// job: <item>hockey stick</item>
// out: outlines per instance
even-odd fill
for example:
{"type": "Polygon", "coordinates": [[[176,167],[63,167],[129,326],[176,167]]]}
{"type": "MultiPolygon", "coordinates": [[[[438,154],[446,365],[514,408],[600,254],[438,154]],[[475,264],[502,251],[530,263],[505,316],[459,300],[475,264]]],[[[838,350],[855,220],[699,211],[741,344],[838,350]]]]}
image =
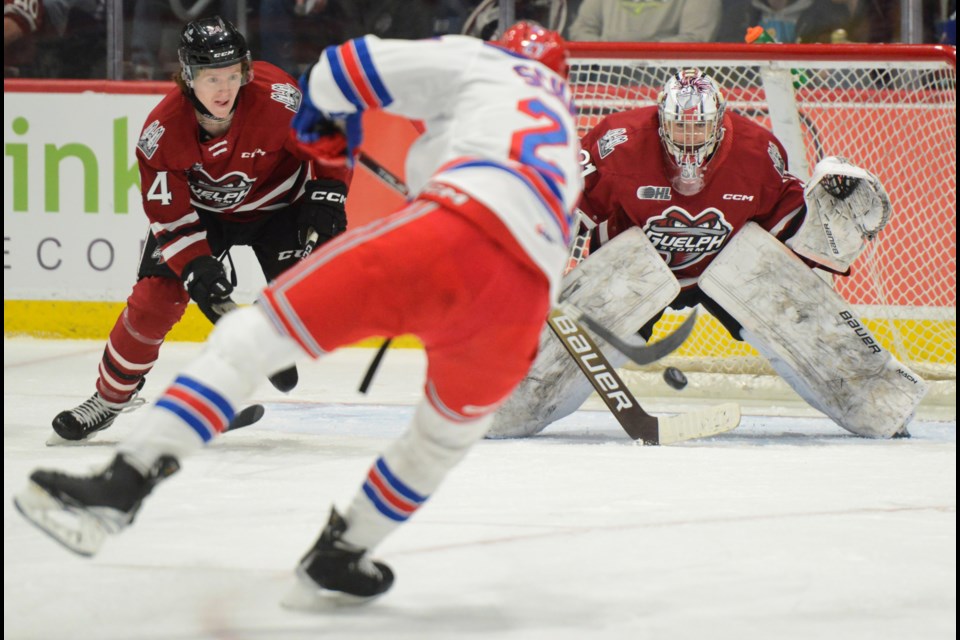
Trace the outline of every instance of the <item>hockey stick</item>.
{"type": "Polygon", "coordinates": [[[409,190],[406,184],[401,179],[375,160],[363,152],[357,153],[357,159],[360,165],[371,171],[374,175],[387,185],[405,197],[409,197],[409,190]]]}
{"type": "MultiPolygon", "coordinates": [[[[404,181],[365,153],[361,152],[357,154],[357,160],[361,166],[372,172],[376,177],[399,194],[405,197],[409,197],[409,190],[404,181]]],[[[387,337],[378,349],[365,374],[358,388],[359,393],[366,394],[392,340],[392,337],[387,337]]]]}
{"type": "MultiPolygon", "coordinates": [[[[739,424],[739,407],[733,403],[681,416],[658,418],[649,415],[642,408],[601,351],[578,323],[582,318],[573,318],[561,309],[553,309],[548,319],[548,324],[626,432],[633,439],[649,444],[667,444],[728,431],[739,424]]],[[[687,322],[672,335],[654,345],[632,348],[628,357],[643,364],[663,357],[680,346],[693,328],[694,319],[687,322]]],[[[359,161],[385,183],[406,196],[409,192],[401,180],[369,156],[361,154],[359,161]]],[[[583,260],[589,236],[589,228],[579,211],[580,220],[577,236],[572,244],[567,269],[571,269],[583,260]]],[[[362,390],[368,385],[389,342],[387,340],[375,357],[361,385],[362,390]]],[[[595,327],[600,324],[589,319],[595,327]]]]}
{"type": "Polygon", "coordinates": [[[392,341],[392,338],[386,338],[379,348],[370,364],[366,373],[358,389],[360,393],[366,394],[374,376],[386,352],[392,341]]]}
{"type": "MultiPolygon", "coordinates": [[[[740,423],[740,413],[738,404],[729,403],[686,414],[657,418],[646,413],[593,339],[563,308],[555,308],[548,317],[548,325],[587,378],[597,393],[631,439],[642,441],[646,445],[672,444],[686,440],[706,437],[732,430],[740,423]]],[[[629,353],[623,353],[639,364],[648,364],[669,354],[682,344],[694,327],[696,316],[694,312],[676,331],[660,341],[643,346],[629,345],[629,353]]],[[[599,327],[602,336],[609,341],[608,336],[613,336],[617,343],[625,344],[604,327],[586,315],[579,315],[579,321],[596,332],[599,327]]]]}
{"type": "MultiPolygon", "coordinates": [[[[297,368],[293,365],[268,377],[269,381],[276,389],[284,393],[288,393],[295,388],[299,380],[297,368]]],[[[319,234],[315,229],[309,228],[303,248],[301,252],[300,261],[306,260],[311,254],[319,242],[319,234]]]]}

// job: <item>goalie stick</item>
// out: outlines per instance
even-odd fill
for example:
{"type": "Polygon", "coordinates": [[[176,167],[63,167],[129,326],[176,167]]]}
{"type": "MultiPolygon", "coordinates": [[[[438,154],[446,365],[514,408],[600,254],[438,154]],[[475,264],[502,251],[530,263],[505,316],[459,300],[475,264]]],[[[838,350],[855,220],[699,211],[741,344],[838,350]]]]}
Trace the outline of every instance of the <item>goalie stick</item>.
{"type": "MultiPolygon", "coordinates": [[[[646,413],[599,348],[578,322],[590,322],[592,326],[603,326],[585,316],[579,316],[575,319],[561,308],[554,308],[548,318],[548,325],[598,393],[626,433],[633,439],[651,445],[670,444],[686,440],[711,436],[731,430],[740,423],[739,405],[729,403],[687,414],[658,418],[646,413]],[[614,387],[617,393],[610,393],[614,387]]],[[[641,364],[647,364],[665,356],[680,346],[692,330],[695,319],[695,313],[673,334],[655,344],[642,347],[635,345],[625,355],[641,364]]],[[[405,196],[410,194],[402,180],[370,157],[360,153],[360,162],[385,183],[405,196]]],[[[572,244],[567,269],[571,269],[583,259],[589,236],[589,231],[579,212],[578,234],[572,244]]],[[[389,343],[389,338],[383,344],[371,364],[361,386],[361,391],[367,387],[389,343]]]]}

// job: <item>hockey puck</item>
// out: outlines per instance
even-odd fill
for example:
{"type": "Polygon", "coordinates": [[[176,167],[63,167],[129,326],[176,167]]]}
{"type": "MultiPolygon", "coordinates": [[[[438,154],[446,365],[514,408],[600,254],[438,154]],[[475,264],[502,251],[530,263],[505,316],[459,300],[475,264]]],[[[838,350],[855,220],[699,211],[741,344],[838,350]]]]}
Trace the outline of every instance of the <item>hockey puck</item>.
{"type": "Polygon", "coordinates": [[[663,377],[665,382],[671,387],[677,390],[682,390],[687,385],[688,381],[682,371],[674,367],[668,367],[664,370],[663,377]]]}

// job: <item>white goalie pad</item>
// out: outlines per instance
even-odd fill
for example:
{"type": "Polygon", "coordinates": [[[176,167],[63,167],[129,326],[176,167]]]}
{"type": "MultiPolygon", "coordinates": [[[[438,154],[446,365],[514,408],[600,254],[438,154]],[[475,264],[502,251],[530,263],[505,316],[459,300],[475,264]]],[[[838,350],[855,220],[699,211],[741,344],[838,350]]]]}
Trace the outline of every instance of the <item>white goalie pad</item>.
{"type": "Polygon", "coordinates": [[[795,235],[786,241],[787,246],[800,255],[839,272],[845,271],[863,251],[867,241],[873,240],[889,220],[892,208],[889,198],[877,177],[839,157],[826,157],[816,165],[813,175],[804,190],[807,212],[801,227],[795,235]]]}
{"type": "MultiPolygon", "coordinates": [[[[565,306],[586,313],[619,336],[625,337],[634,334],[678,295],[681,286],[640,228],[631,228],[612,239],[564,277],[560,297],[565,306]]],[[[577,410],[594,390],[590,383],[550,329],[546,325],[541,334],[538,355],[529,373],[507,401],[496,412],[488,437],[524,437],[540,432],[550,423],[577,410]]],[[[627,358],[594,335],[590,334],[614,368],[624,364],[627,358]]]]}
{"type": "Polygon", "coordinates": [[[702,290],[743,325],[745,339],[766,357],[784,380],[808,402],[848,431],[867,437],[892,437],[910,421],[927,390],[926,383],[881,346],[861,323],[848,304],[809,268],[771,235],[754,223],[748,223],[706,269],[698,282],[702,290]]]}

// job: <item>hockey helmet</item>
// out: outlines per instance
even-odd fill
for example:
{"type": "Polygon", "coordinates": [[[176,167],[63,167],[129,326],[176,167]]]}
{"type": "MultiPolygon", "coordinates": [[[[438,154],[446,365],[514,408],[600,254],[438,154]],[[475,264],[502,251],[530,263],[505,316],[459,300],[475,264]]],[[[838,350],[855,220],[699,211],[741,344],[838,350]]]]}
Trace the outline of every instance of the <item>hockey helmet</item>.
{"type": "Polygon", "coordinates": [[[559,33],[547,29],[533,21],[519,21],[506,30],[496,43],[509,50],[523,55],[528,58],[536,60],[550,68],[566,79],[568,71],[566,42],[559,33]]]}
{"type": "Polygon", "coordinates": [[[716,82],[698,69],[691,68],[679,71],[668,80],[658,98],[660,136],[667,153],[679,170],[679,180],[678,189],[683,193],[696,193],[703,185],[703,171],[722,140],[724,129],[722,125],[725,106],[725,100],[716,82]]]}
{"type": "Polygon", "coordinates": [[[216,16],[192,21],[186,25],[181,33],[180,44],[178,51],[182,76],[188,87],[192,87],[197,72],[204,68],[222,68],[241,63],[243,71],[242,85],[252,80],[251,54],[244,37],[230,22],[216,16]]]}

